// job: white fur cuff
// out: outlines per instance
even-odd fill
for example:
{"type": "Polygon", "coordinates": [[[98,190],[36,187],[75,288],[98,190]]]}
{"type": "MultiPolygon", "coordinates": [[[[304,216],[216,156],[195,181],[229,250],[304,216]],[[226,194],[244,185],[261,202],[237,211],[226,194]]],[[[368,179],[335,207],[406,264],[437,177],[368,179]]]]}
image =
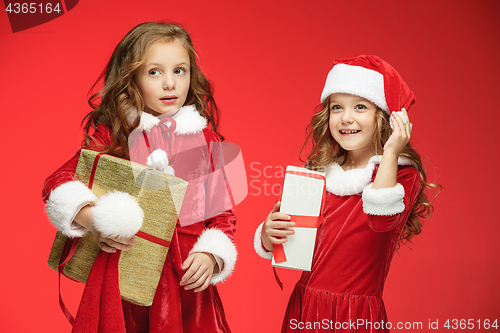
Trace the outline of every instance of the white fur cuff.
{"type": "Polygon", "coordinates": [[[86,185],[79,181],[70,181],[59,186],[52,191],[46,203],[46,211],[50,221],[56,228],[66,236],[73,238],[76,237],[82,237],[87,231],[86,229],[72,222],[82,207],[93,203],[97,201],[97,198],[91,190],[86,185]]]}
{"type": "Polygon", "coordinates": [[[115,191],[103,195],[92,209],[92,213],[94,222],[94,227],[100,232],[107,236],[116,237],[131,238],[138,232],[142,225],[144,213],[134,197],[129,194],[124,192],[115,191]]]}
{"type": "Polygon", "coordinates": [[[237,255],[237,251],[235,246],[226,234],[220,230],[215,228],[210,229],[206,229],[199,237],[189,254],[195,253],[204,252],[220,257],[223,261],[223,269],[219,273],[212,276],[211,283],[214,285],[227,279],[231,274],[235,266],[237,255]]]}
{"type": "Polygon", "coordinates": [[[364,212],[371,215],[385,216],[394,215],[403,212],[405,208],[404,201],[404,187],[398,183],[394,188],[372,189],[373,183],[369,183],[363,190],[362,197],[364,212]]]}
{"type": "Polygon", "coordinates": [[[262,238],[261,240],[262,234],[262,229],[264,222],[262,222],[256,230],[254,238],[254,248],[257,254],[263,258],[266,259],[272,259],[272,252],[265,251],[262,246],[262,238]]]}

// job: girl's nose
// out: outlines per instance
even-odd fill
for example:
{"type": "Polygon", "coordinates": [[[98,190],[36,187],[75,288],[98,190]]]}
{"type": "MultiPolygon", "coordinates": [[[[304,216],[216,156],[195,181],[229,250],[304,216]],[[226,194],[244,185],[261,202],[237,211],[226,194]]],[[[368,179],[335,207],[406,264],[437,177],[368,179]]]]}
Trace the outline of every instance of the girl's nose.
{"type": "Polygon", "coordinates": [[[166,90],[173,90],[175,87],[175,81],[172,75],[167,75],[163,83],[163,89],[166,90]]]}
{"type": "Polygon", "coordinates": [[[341,120],[343,124],[351,124],[353,121],[352,114],[349,110],[345,110],[342,115],[342,116],[341,120]]]}

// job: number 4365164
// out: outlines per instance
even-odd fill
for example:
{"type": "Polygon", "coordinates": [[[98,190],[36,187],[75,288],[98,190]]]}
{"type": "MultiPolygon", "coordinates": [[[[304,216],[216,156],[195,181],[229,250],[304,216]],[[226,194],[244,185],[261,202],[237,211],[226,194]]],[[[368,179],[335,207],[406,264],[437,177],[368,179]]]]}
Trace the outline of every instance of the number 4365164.
{"type": "Polygon", "coordinates": [[[49,14],[53,12],[59,13],[61,10],[58,2],[54,6],[50,3],[8,3],[6,10],[7,12],[17,14],[21,13],[25,14],[32,13],[32,14],[39,13],[45,13],[49,14]]]}
{"type": "Polygon", "coordinates": [[[498,327],[497,319],[493,320],[486,319],[482,320],[467,319],[469,320],[461,319],[462,320],[454,319],[448,319],[443,326],[448,329],[487,329],[485,330],[492,329],[497,330],[499,326],[498,327]]]}

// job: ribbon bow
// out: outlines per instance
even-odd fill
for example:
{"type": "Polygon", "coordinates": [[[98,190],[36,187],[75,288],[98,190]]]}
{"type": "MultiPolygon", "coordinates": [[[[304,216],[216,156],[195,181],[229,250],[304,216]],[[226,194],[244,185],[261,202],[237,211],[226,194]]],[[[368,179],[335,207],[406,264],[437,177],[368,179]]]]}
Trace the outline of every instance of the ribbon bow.
{"type": "Polygon", "coordinates": [[[172,150],[174,137],[173,133],[175,130],[177,125],[176,121],[172,118],[162,118],[157,125],[153,126],[149,134],[143,129],[143,135],[150,155],[153,150],[151,147],[160,148],[165,150],[168,156],[172,156],[172,150]],[[167,146],[163,147],[165,142],[167,142],[167,146]]]}

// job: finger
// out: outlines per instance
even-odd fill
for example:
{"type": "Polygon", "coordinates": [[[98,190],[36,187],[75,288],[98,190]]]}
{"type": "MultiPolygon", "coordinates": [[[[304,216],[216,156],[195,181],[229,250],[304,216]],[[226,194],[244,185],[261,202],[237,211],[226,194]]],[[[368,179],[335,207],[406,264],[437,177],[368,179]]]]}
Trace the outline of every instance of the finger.
{"type": "Polygon", "coordinates": [[[118,243],[129,245],[131,245],[135,243],[135,237],[130,238],[118,237],[108,237],[108,238],[113,240],[118,243]]]}
{"type": "Polygon", "coordinates": [[[106,238],[104,241],[105,245],[106,244],[110,247],[112,247],[119,250],[126,251],[130,249],[130,245],[117,242],[114,240],[110,238],[106,238]]]}
{"type": "Polygon", "coordinates": [[[189,268],[191,266],[194,259],[194,257],[195,256],[191,255],[183,262],[182,268],[181,266],[181,270],[185,270],[189,268]]]}
{"type": "Polygon", "coordinates": [[[296,232],[294,230],[286,229],[272,229],[268,231],[269,236],[276,237],[285,237],[291,235],[292,235],[296,232]]]}
{"type": "Polygon", "coordinates": [[[198,267],[198,269],[192,271],[192,275],[188,278],[186,278],[186,275],[191,271],[187,270],[189,271],[184,275],[182,280],[181,281],[181,286],[189,287],[186,289],[185,287],[185,290],[193,289],[200,286],[203,283],[198,283],[198,282],[200,278],[205,272],[206,271],[200,268],[202,267],[198,267]]]}
{"type": "Polygon", "coordinates": [[[192,282],[192,279],[197,270],[191,265],[189,269],[185,272],[180,282],[180,285],[183,286],[188,284],[192,282]]]}
{"type": "Polygon", "coordinates": [[[191,290],[199,287],[203,285],[206,280],[207,274],[201,274],[197,279],[192,281],[192,282],[185,285],[184,288],[186,290],[191,290]]]}
{"type": "Polygon", "coordinates": [[[270,214],[270,219],[273,221],[281,220],[282,221],[287,221],[291,220],[291,217],[288,215],[284,213],[279,212],[275,212],[270,214]]]}
{"type": "Polygon", "coordinates": [[[281,202],[279,200],[273,207],[270,213],[271,214],[277,212],[279,212],[280,206],[281,206],[281,202]]]}
{"type": "Polygon", "coordinates": [[[400,115],[395,112],[394,111],[391,115],[391,116],[393,120],[394,127],[394,131],[399,132],[403,132],[403,129],[405,129],[405,125],[403,120],[400,115]]]}
{"type": "Polygon", "coordinates": [[[272,244],[283,244],[287,242],[287,238],[286,237],[278,238],[274,237],[270,237],[270,240],[272,244]]]}
{"type": "Polygon", "coordinates": [[[110,246],[104,242],[99,242],[99,247],[100,247],[102,251],[109,253],[115,253],[117,251],[116,248],[110,246]]]}
{"type": "Polygon", "coordinates": [[[205,281],[202,286],[194,290],[194,292],[200,292],[206,289],[207,289],[210,284],[211,278],[211,276],[209,276],[205,281]]]}

